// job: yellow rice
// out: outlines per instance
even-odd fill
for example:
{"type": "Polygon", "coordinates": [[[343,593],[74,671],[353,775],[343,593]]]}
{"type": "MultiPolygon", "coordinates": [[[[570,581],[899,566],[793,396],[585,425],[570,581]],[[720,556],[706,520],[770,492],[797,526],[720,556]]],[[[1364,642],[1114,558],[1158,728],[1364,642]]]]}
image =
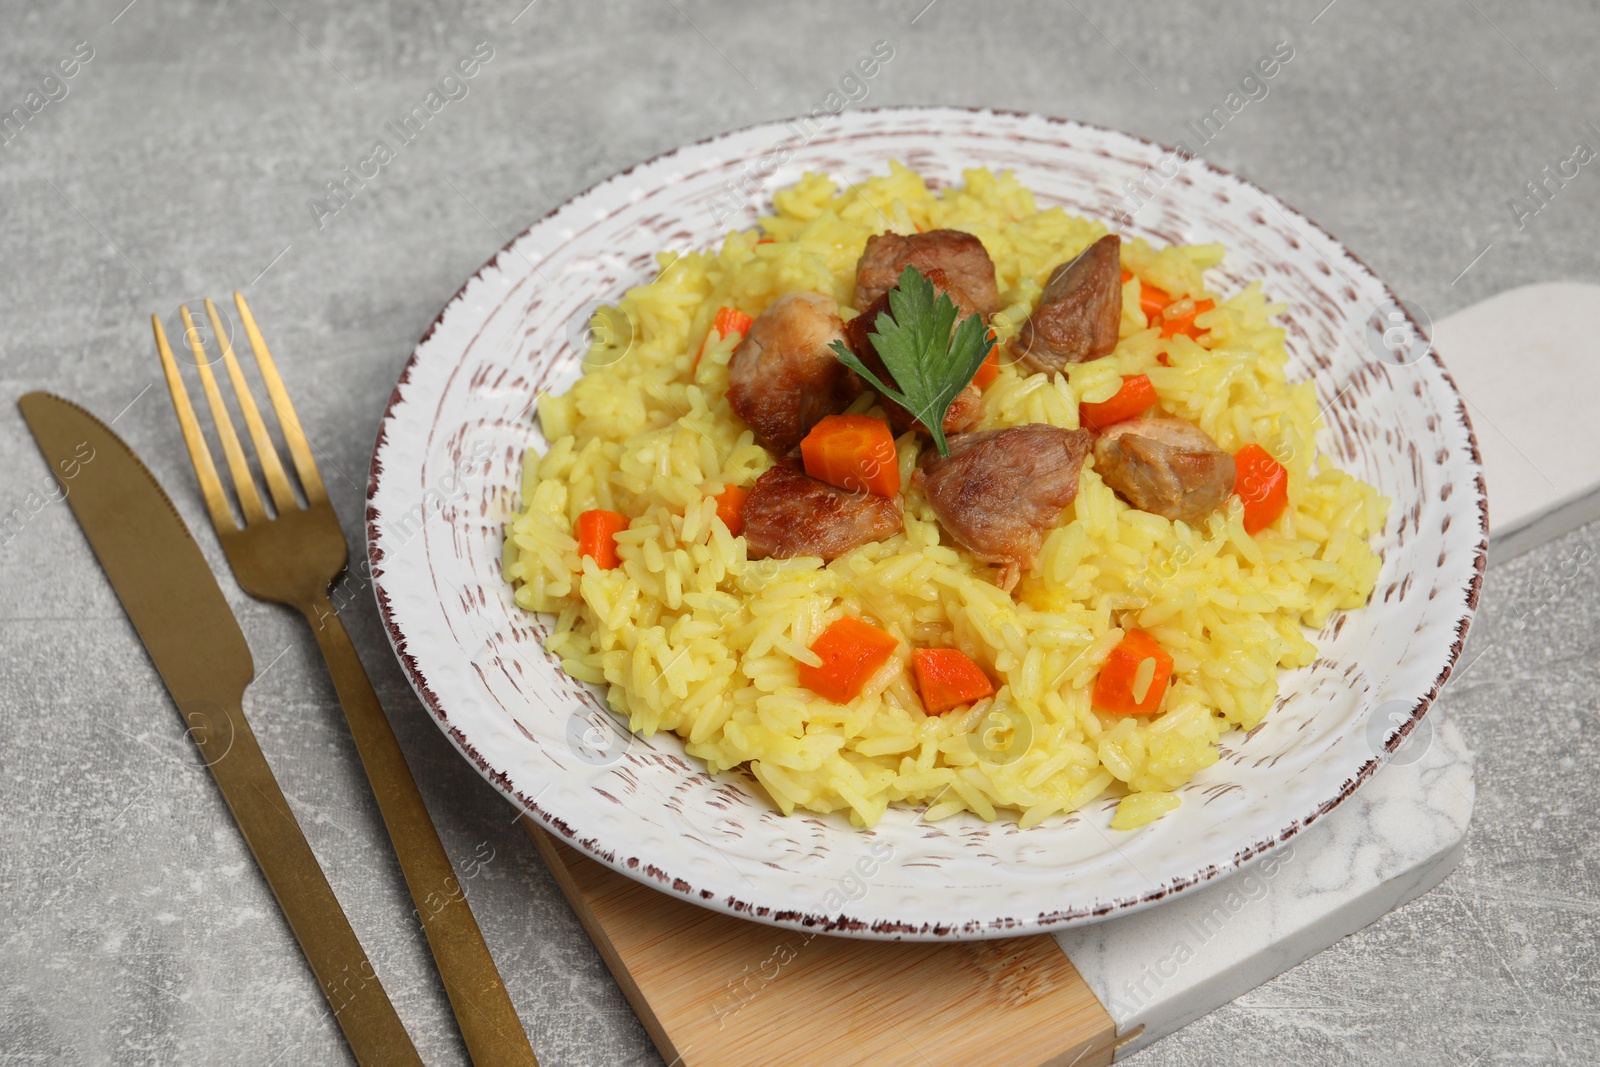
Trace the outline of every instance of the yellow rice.
{"type": "MultiPolygon", "coordinates": [[[[1131,830],[1178,807],[1173,790],[1216,761],[1219,735],[1256,725],[1274,704],[1280,669],[1308,665],[1317,653],[1303,630],[1367,602],[1381,564],[1368,539],[1383,526],[1389,502],[1315,451],[1318,409],[1312,385],[1287,381],[1284,333],[1258,283],[1225,298],[1206,289],[1202,272],[1223,259],[1220,245],[1155,248],[1138,239],[1123,242],[1123,265],[1171,294],[1217,301],[1196,323],[1211,332],[1203,344],[1146,327],[1136,278],[1124,287],[1122,338],[1114,354],[1053,377],[1006,366],[986,392],[985,428],[1034,422],[1077,428],[1079,402],[1107,400],[1127,374],[1148,374],[1167,412],[1195,422],[1228,451],[1259,442],[1289,469],[1289,508],[1279,523],[1253,537],[1245,533],[1237,499],[1194,528],[1129,508],[1086,465],[1079,491],[1013,599],[943,531],[918,490],[905,492],[905,533],[833,560],[747,561],[745,543],[716,518],[713,496],[728,484],[749,487],[772,461],[726,404],[727,364],[736,340],[710,336],[697,370],[692,363],[721,305],[756,315],[786,291],[823,290],[849,307],[857,259],[869,234],[955,227],[978,235],[995,262],[1004,310],[992,321],[1003,341],[1016,336],[1051,270],[1107,231],[1100,223],[1037,207],[1033,195],[1008,172],[966,171],[965,185],[934,195],[914,171],[899,167],[845,190],[817,173],[778,193],[759,231],[729,233],[719,251],[660,255],[660,274],[619,301],[630,330],[600,332],[572,391],[537,399],[548,452],[526,456],[519,514],[509,528],[503,567],[521,607],[558,616],[546,646],[571,676],[606,688],[611,706],[637,733],[676,732],[713,773],[745,764],[782,811],[846,812],[854,826],[872,826],[892,802],[922,807],[930,821],[964,810],[1029,826],[1107,796],[1123,796],[1112,825],[1131,830]],[[868,618],[901,640],[895,656],[848,705],[832,704],[798,685],[797,662],[816,662],[807,646],[841,615],[868,618]],[[1089,697],[1095,674],[1126,626],[1148,630],[1176,661],[1163,715],[1131,718],[1095,712],[1089,697]],[[988,671],[1000,690],[969,710],[925,716],[907,667],[912,646],[958,646],[988,671]],[[592,507],[629,515],[612,571],[578,557],[574,519],[592,507]]],[[[917,446],[909,434],[898,442],[906,486],[917,446]]],[[[869,394],[851,410],[876,412],[869,394]]]]}

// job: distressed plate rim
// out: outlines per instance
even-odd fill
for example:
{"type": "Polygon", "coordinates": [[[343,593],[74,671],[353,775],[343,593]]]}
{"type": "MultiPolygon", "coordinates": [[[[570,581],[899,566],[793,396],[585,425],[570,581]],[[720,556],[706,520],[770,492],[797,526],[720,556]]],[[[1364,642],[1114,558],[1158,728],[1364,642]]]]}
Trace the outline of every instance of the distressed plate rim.
{"type": "MultiPolygon", "coordinates": [[[[1478,601],[1486,562],[1487,510],[1481,463],[1468,412],[1436,349],[1430,348],[1426,357],[1466,437],[1458,448],[1440,450],[1470,483],[1446,515],[1469,514],[1477,543],[1456,591],[1463,605],[1453,621],[1454,641],[1433,656],[1439,667],[1407,716],[1381,735],[1381,750],[1352,770],[1336,791],[1270,835],[1252,837],[1230,853],[1171,878],[1150,891],[1084,905],[1041,909],[1030,915],[981,912],[952,921],[854,906],[855,911],[828,913],[797,905],[781,884],[746,895],[706,890],[669,846],[661,856],[625,853],[629,843],[595,833],[582,812],[556,812],[524,767],[511,766],[493,745],[451,719],[450,700],[418,659],[438,652],[437,635],[408,632],[408,621],[396,607],[396,593],[419,576],[398,566],[381,524],[404,467],[395,463],[398,448],[394,434],[415,401],[403,394],[424,362],[448,357],[436,350],[439,330],[456,315],[471,314],[470,299],[522,244],[566,214],[575,214],[617,183],[643,172],[652,173],[697,150],[785,130],[795,119],[759,123],[682,145],[607,177],[561,203],[509,241],[464,283],[429,325],[404,366],[383,414],[368,475],[365,530],[373,589],[389,640],[411,685],[436,722],[462,755],[512,802],[564,842],[632,878],[713,909],[779,926],[868,938],[932,940],[1023,935],[1093,921],[1145,907],[1235,871],[1331,811],[1373,775],[1416,728],[1454,668],[1478,601]]],[[[1019,129],[1043,122],[1058,137],[1060,149],[1082,151],[1074,141],[1113,140],[1154,159],[1177,150],[1157,142],[1091,123],[1024,112],[991,109],[913,106],[863,109],[840,115],[829,128],[833,139],[875,122],[904,125],[980,120],[1019,129]]],[[[1210,180],[1237,187],[1301,224],[1347,260],[1388,299],[1403,308],[1391,289],[1357,256],[1314,221],[1248,180],[1194,156],[1184,166],[1198,166],[1210,180]]],[[[837,833],[861,842],[874,836],[836,823],[837,833]]],[[[732,779],[720,775],[712,783],[726,790],[732,779]]],[[[819,138],[801,147],[831,143],[830,138],[819,138]]],[[[534,738],[519,721],[516,726],[531,742],[534,738]]],[[[730,163],[760,154],[750,150],[730,163]]]]}

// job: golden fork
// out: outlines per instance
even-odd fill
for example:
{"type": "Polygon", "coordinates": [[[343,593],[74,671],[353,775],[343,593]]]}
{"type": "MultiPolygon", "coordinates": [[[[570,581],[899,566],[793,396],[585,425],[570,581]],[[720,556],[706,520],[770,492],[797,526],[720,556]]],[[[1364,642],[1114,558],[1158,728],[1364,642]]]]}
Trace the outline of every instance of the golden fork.
{"type": "Polygon", "coordinates": [[[353,645],[327,594],[348,560],[347,543],[322,482],[307,439],[272,358],[243,296],[235,291],[235,302],[306,502],[300,504],[212,301],[205,299],[206,310],[276,514],[268,513],[188,307],[181,307],[182,320],[245,523],[237,523],[159,318],[152,316],[155,339],[178,420],[214,526],[239,585],[252,596],[289,605],[301,613],[314,630],[473,1063],[478,1066],[538,1064],[394,734],[353,645]]]}

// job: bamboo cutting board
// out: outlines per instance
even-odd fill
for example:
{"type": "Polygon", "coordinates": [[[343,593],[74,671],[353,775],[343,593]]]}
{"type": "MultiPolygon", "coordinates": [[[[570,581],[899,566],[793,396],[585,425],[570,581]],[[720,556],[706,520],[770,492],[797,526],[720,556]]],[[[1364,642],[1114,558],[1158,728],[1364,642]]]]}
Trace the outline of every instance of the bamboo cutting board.
{"type": "Polygon", "coordinates": [[[980,1064],[1004,1067],[1094,1067],[1111,1063],[1118,1034],[1111,1017],[1051,935],[988,941],[934,943],[861,941],[776,928],[703,909],[629,879],[561,844],[524,818],[524,826],[663,1057],[671,1067],[728,1067],[757,1064],[775,1067],[835,1067],[913,1063],[933,1067],[980,1064]]]}

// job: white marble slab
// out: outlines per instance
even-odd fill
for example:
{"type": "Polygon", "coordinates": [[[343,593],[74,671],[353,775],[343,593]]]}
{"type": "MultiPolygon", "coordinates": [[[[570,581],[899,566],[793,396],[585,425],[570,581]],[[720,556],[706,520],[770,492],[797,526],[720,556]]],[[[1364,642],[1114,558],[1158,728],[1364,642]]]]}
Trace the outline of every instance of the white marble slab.
{"type": "Polygon", "coordinates": [[[1437,885],[1457,864],[1474,805],[1472,756],[1457,729],[1434,709],[1414,735],[1372,780],[1332,812],[1274,852],[1211,887],[1129,916],[1057,934],[1057,940],[1118,1024],[1119,1035],[1134,1035],[1119,1049],[1119,1057],[1143,1047],[1237,997],[1437,885]]]}
{"type": "Polygon", "coordinates": [[[1600,285],[1571,282],[1550,282],[1518,287],[1482,301],[1439,321],[1432,337],[1467,404],[1490,488],[1491,562],[1501,562],[1600,516],[1600,467],[1593,459],[1600,437],[1587,402],[1600,394],[1600,359],[1596,359],[1593,325],[1600,315],[1600,285]]]}

